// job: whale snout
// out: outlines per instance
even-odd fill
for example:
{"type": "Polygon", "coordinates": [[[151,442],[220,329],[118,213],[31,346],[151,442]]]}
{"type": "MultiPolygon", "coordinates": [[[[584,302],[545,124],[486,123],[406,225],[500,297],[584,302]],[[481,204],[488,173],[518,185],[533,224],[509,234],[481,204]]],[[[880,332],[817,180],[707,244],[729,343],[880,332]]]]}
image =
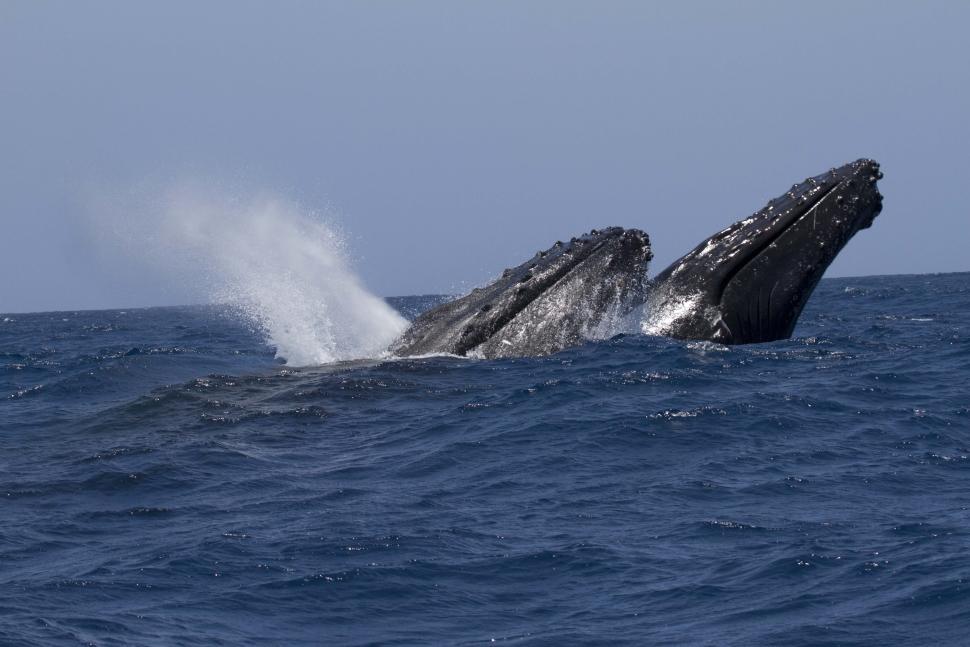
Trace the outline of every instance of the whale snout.
{"type": "Polygon", "coordinates": [[[837,195],[837,204],[845,211],[856,219],[855,230],[867,229],[873,224],[875,217],[881,213],[883,205],[883,196],[879,190],[878,183],[884,176],[879,163],[872,159],[863,158],[836,170],[838,175],[839,184],[836,189],[837,195]]]}
{"type": "Polygon", "coordinates": [[[877,183],[884,176],[876,160],[862,158],[795,184],[785,193],[770,201],[766,207],[709,238],[657,276],[654,282],[656,309],[678,312],[676,304],[688,302],[698,304],[667,323],[663,334],[690,339],[708,339],[725,343],[748,343],[769,341],[789,337],[806,302],[827,268],[855,233],[870,226],[882,209],[883,198],[877,183]]]}

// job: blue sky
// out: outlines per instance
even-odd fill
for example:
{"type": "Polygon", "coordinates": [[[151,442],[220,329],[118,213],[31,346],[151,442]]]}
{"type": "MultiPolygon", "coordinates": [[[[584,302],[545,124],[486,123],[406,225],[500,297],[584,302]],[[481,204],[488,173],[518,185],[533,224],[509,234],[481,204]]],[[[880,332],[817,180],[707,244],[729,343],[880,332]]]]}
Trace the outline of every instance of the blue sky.
{"type": "Polygon", "coordinates": [[[875,157],[884,167],[885,210],[872,228],[859,234],[830,268],[828,276],[970,270],[966,201],[970,103],[970,3],[958,2],[380,2],[54,2],[5,0],[0,7],[0,312],[198,302],[201,294],[107,245],[91,223],[92,195],[183,177],[269,191],[332,214],[348,234],[356,269],[373,291],[385,295],[456,291],[475,284],[557,240],[609,224],[649,231],[655,251],[654,273],[718,229],[751,213],[795,182],[861,156],[875,157]]]}

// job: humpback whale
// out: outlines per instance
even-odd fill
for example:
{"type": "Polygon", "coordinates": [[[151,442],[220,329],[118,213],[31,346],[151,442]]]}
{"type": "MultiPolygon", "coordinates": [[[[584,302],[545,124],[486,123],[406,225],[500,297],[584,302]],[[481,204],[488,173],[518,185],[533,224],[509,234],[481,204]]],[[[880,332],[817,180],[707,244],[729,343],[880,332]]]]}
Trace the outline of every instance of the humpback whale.
{"type": "Polygon", "coordinates": [[[627,314],[643,302],[647,280],[647,265],[652,256],[647,234],[639,230],[612,227],[591,232],[566,243],[558,242],[517,267],[508,269],[496,281],[465,296],[432,309],[419,316],[390,350],[400,356],[443,353],[491,358],[550,354],[590,339],[610,335],[610,322],[627,314]]]}
{"type": "Polygon", "coordinates": [[[706,340],[727,344],[768,342],[790,337],[803,307],[829,265],[856,232],[871,225],[883,206],[876,182],[883,177],[877,162],[861,159],[795,185],[785,194],[769,202],[764,208],[707,239],[652,279],[645,313],[644,332],[683,339],[706,340]]]}
{"type": "Polygon", "coordinates": [[[870,226],[883,205],[876,183],[883,176],[876,161],[861,159],[799,183],[754,214],[707,239],[649,281],[646,267],[653,256],[648,235],[641,230],[616,227],[594,230],[567,243],[559,242],[519,266],[505,270],[500,278],[457,299],[438,306],[420,315],[389,350],[399,356],[445,353],[490,358],[547,355],[591,339],[608,337],[618,331],[618,322],[638,315],[643,333],[729,344],[766,342],[790,337],[801,311],[827,267],[856,232],[870,226]]]}

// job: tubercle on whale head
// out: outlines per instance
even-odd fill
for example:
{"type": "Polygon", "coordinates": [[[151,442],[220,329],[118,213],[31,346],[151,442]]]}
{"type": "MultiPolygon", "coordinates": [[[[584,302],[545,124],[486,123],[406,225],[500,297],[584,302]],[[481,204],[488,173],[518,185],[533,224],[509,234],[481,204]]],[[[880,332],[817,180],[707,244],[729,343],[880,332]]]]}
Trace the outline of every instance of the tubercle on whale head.
{"type": "Polygon", "coordinates": [[[557,241],[547,249],[537,251],[530,260],[518,266],[504,269],[500,277],[524,284],[529,278],[544,276],[547,271],[555,268],[556,264],[562,262],[572,263],[571,270],[578,266],[590,255],[601,249],[603,245],[615,242],[619,253],[613,257],[616,262],[634,260],[639,263],[649,262],[653,257],[649,235],[641,230],[614,226],[601,229],[593,229],[579,236],[573,237],[567,242],[557,241]],[[572,261],[564,261],[567,256],[572,261]]]}
{"type": "Polygon", "coordinates": [[[707,239],[656,277],[651,307],[658,312],[680,312],[654,332],[687,339],[703,339],[732,344],[770,341],[789,337],[808,298],[829,264],[857,231],[871,226],[875,217],[881,212],[883,199],[876,184],[883,176],[879,164],[872,159],[860,159],[797,184],[754,214],[707,239]],[[690,308],[675,308],[673,304],[683,304],[687,299],[696,305],[690,308]]]}

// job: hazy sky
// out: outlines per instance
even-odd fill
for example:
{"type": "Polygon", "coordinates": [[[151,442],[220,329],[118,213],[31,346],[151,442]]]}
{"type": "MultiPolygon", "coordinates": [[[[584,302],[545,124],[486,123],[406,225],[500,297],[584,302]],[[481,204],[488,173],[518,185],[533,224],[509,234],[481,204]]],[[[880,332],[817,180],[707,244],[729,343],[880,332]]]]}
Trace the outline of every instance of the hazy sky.
{"type": "Polygon", "coordinates": [[[860,233],[831,267],[828,276],[970,270],[967,187],[970,182],[970,3],[966,2],[388,2],[55,2],[1,0],[0,10],[0,312],[180,303],[200,300],[193,286],[175,284],[108,244],[91,227],[92,196],[173,177],[257,187],[333,213],[349,235],[357,269],[374,292],[387,295],[456,291],[489,277],[557,240],[610,224],[644,228],[653,238],[655,273],[711,233],[750,213],[797,181],[859,157],[874,157],[883,164],[885,209],[872,228],[860,233]]]}

